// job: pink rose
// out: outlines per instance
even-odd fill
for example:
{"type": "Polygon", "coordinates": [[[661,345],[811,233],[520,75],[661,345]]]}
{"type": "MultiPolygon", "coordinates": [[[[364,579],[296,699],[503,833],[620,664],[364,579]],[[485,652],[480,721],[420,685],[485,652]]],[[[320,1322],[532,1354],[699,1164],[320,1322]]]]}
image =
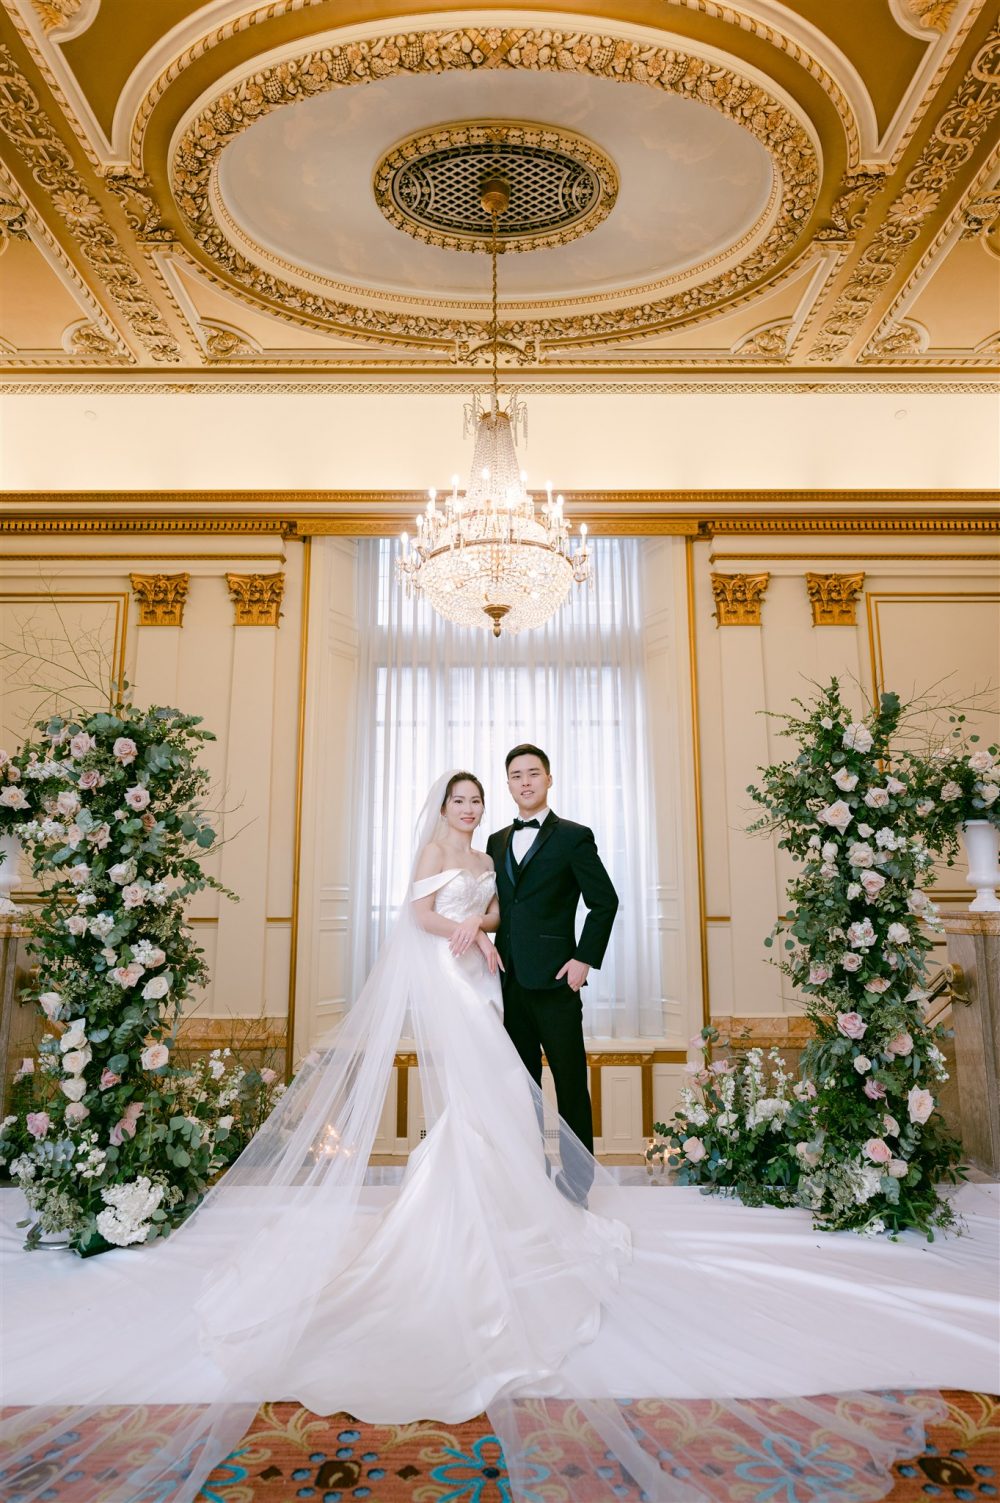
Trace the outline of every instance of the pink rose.
{"type": "Polygon", "coordinates": [[[868,1140],[864,1146],[864,1153],[874,1164],[888,1164],[893,1156],[890,1146],[880,1136],[868,1140]]]}
{"type": "Polygon", "coordinates": [[[270,1085],[276,1082],[278,1078],[277,1072],[270,1068],[263,1068],[260,1072],[261,1079],[264,1084],[270,1085]]]}
{"type": "Polygon", "coordinates": [[[14,786],[6,786],[0,793],[0,806],[16,810],[23,810],[30,807],[29,802],[21,790],[14,786]]]}
{"type": "Polygon", "coordinates": [[[24,1057],[16,1073],[15,1079],[19,1080],[35,1073],[35,1063],[33,1057],[24,1057]]]}
{"type": "Polygon", "coordinates": [[[133,961],[126,965],[116,967],[111,973],[112,979],[123,989],[135,985],[144,973],[144,967],[137,962],[133,961]]]}
{"type": "Polygon", "coordinates": [[[887,978],[876,977],[865,983],[865,991],[872,993],[879,994],[883,993],[890,987],[891,983],[887,978]]]}
{"type": "Polygon", "coordinates": [[[133,1102],[126,1107],[124,1115],[111,1130],[109,1137],[112,1144],[116,1146],[121,1146],[124,1136],[133,1139],[136,1134],[138,1122],[144,1111],[144,1107],[140,1104],[133,1102]]]}
{"type": "Polygon", "coordinates": [[[867,869],[862,871],[860,878],[861,885],[867,898],[872,899],[878,894],[885,885],[886,880],[884,876],[873,870],[867,869]]]}
{"type": "Polygon", "coordinates": [[[51,1118],[46,1111],[27,1113],[26,1120],[26,1126],[30,1135],[37,1140],[44,1138],[50,1130],[51,1124],[51,1118]]]}
{"type": "Polygon", "coordinates": [[[119,737],[113,744],[113,755],[124,767],[130,764],[137,758],[137,745],[131,738],[119,737]]]}
{"type": "Polygon", "coordinates": [[[909,1091],[907,1099],[909,1118],[911,1122],[922,1124],[926,1122],[933,1113],[935,1105],[933,1095],[926,1089],[915,1086],[909,1091]]]}
{"type": "Polygon", "coordinates": [[[883,1117],[883,1131],[892,1136],[899,1136],[900,1129],[898,1123],[894,1117],[887,1113],[883,1117]]]}
{"type": "Polygon", "coordinates": [[[140,1061],[143,1068],[149,1070],[157,1070],[167,1064],[169,1057],[169,1049],[161,1043],[155,1043],[143,1050],[140,1056],[140,1061]]]}
{"type": "Polygon", "coordinates": [[[72,758],[81,758],[85,756],[96,748],[96,741],[93,736],[85,732],[81,731],[72,736],[69,743],[69,750],[72,758]]]}
{"type": "Polygon", "coordinates": [[[125,909],[131,909],[141,906],[145,903],[147,894],[144,887],[137,883],[125,885],[122,890],[122,898],[125,909]]]}
{"type": "Polygon", "coordinates": [[[696,1137],[692,1136],[683,1141],[682,1149],[686,1158],[692,1163],[698,1163],[706,1157],[707,1151],[703,1142],[696,1137]]]}
{"type": "Polygon", "coordinates": [[[902,1032],[894,1037],[886,1046],[886,1053],[900,1057],[908,1056],[912,1051],[914,1046],[911,1035],[907,1032],[902,1032]]]}
{"type": "Polygon", "coordinates": [[[86,791],[90,791],[102,786],[105,780],[100,772],[95,768],[90,768],[83,771],[80,775],[78,782],[80,788],[86,791]]]}
{"type": "Polygon", "coordinates": [[[104,1068],[100,1078],[99,1087],[101,1091],[106,1090],[115,1086],[121,1082],[121,1076],[112,1072],[109,1068],[104,1068]]]}
{"type": "Polygon", "coordinates": [[[85,1120],[89,1115],[89,1108],[81,1102],[74,1102],[67,1105],[65,1109],[64,1116],[66,1122],[76,1125],[85,1120]]]}
{"type": "Polygon", "coordinates": [[[70,817],[76,814],[80,807],[80,800],[76,792],[71,790],[62,790],[56,798],[56,809],[61,816],[70,817]]]}
{"type": "Polygon", "coordinates": [[[150,794],[144,786],[137,784],[127,789],[124,796],[125,801],[132,810],[140,812],[146,808],[150,801],[150,794]]]}
{"type": "Polygon", "coordinates": [[[879,1082],[870,1078],[865,1082],[864,1089],[864,1094],[873,1101],[886,1099],[886,1087],[879,1082]]]}
{"type": "Polygon", "coordinates": [[[809,984],[814,985],[820,985],[826,982],[831,976],[831,968],[822,962],[811,966],[809,973],[809,984]]]}
{"type": "Polygon", "coordinates": [[[860,969],[862,963],[862,957],[857,953],[853,951],[848,951],[843,954],[841,958],[840,963],[843,969],[850,972],[855,972],[860,969]]]}
{"type": "Polygon", "coordinates": [[[906,1177],[910,1165],[904,1160],[896,1158],[892,1158],[889,1163],[888,1170],[890,1176],[896,1179],[902,1179],[906,1177]]]}
{"type": "Polygon", "coordinates": [[[77,863],[69,869],[68,874],[71,880],[75,885],[82,886],[88,879],[90,875],[90,867],[85,863],[77,863]]]}
{"type": "Polygon", "coordinates": [[[848,1038],[855,1040],[861,1039],[865,1034],[867,1027],[865,1020],[855,1011],[837,1014],[837,1027],[841,1034],[848,1038]]]}
{"type": "Polygon", "coordinates": [[[84,915],[72,915],[65,921],[68,932],[75,937],[79,937],[87,933],[88,927],[88,921],[84,915]]]}

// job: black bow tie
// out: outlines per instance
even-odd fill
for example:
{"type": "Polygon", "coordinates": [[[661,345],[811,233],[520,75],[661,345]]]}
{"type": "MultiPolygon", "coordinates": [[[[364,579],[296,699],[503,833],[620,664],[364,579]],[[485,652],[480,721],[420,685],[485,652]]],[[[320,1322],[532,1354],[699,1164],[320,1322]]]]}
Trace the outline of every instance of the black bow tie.
{"type": "Polygon", "coordinates": [[[528,828],[540,829],[540,821],[536,818],[525,820],[515,818],[513,821],[513,828],[515,831],[528,828]]]}

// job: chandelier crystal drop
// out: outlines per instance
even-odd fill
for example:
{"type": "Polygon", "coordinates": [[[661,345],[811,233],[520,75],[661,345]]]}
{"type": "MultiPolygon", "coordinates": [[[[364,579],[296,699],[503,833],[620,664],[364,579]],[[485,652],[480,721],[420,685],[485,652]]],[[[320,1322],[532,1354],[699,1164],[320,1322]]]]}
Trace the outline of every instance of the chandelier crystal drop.
{"type": "Polygon", "coordinates": [[[415,538],[402,533],[402,553],[396,568],[408,592],[422,590],[435,610],[447,619],[465,626],[491,627],[494,637],[542,625],[565,602],[571,584],[591,581],[591,561],[585,524],[580,527],[580,542],[571,550],[562,494],[553,499],[551,485],[546,486],[546,500],[537,507],[516,457],[517,429],[525,430],[525,407],[512,393],[505,408],[500,402],[498,376],[497,223],[510,201],[506,182],[491,178],[482,186],[482,204],[491,218],[492,314],[491,324],[492,390],[486,404],[477,393],[466,407],[466,433],[471,425],[475,438],[471,474],[464,493],[458,491],[458,475],[452,477],[452,489],[440,505],[433,489],[425,511],[417,517],[415,538]]]}

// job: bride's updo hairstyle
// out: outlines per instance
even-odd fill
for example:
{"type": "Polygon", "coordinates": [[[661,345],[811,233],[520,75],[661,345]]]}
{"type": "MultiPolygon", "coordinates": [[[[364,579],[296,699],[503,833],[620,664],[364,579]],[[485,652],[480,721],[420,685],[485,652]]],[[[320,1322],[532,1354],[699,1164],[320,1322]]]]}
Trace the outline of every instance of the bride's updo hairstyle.
{"type": "Polygon", "coordinates": [[[459,771],[451,776],[446,786],[441,806],[441,813],[443,814],[448,801],[452,795],[454,788],[460,783],[464,781],[472,782],[478,790],[485,808],[485,795],[483,785],[477,776],[467,771],[459,771]]]}

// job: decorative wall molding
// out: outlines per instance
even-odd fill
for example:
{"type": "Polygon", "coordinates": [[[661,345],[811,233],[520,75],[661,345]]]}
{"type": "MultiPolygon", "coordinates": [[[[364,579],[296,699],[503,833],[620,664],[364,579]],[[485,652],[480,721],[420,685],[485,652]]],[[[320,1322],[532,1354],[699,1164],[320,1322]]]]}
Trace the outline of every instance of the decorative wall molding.
{"type": "Polygon", "coordinates": [[[130,574],[130,582],[139,604],[139,626],[183,626],[183,611],[190,584],[190,574],[185,572],[171,575],[163,573],[145,575],[136,573],[130,574]]]}
{"type": "Polygon", "coordinates": [[[857,599],[863,587],[865,574],[824,574],[807,572],[805,576],[808,596],[812,609],[813,626],[856,626],[856,611],[857,599]]]}
{"type": "Polygon", "coordinates": [[[714,613],[718,627],[731,626],[761,626],[761,607],[770,577],[768,572],[755,575],[743,574],[711,574],[712,595],[716,605],[714,613]]]}
{"type": "Polygon", "coordinates": [[[235,607],[235,623],[236,627],[251,626],[278,626],[285,579],[283,571],[269,574],[246,574],[226,573],[226,579],[235,607]]]}

